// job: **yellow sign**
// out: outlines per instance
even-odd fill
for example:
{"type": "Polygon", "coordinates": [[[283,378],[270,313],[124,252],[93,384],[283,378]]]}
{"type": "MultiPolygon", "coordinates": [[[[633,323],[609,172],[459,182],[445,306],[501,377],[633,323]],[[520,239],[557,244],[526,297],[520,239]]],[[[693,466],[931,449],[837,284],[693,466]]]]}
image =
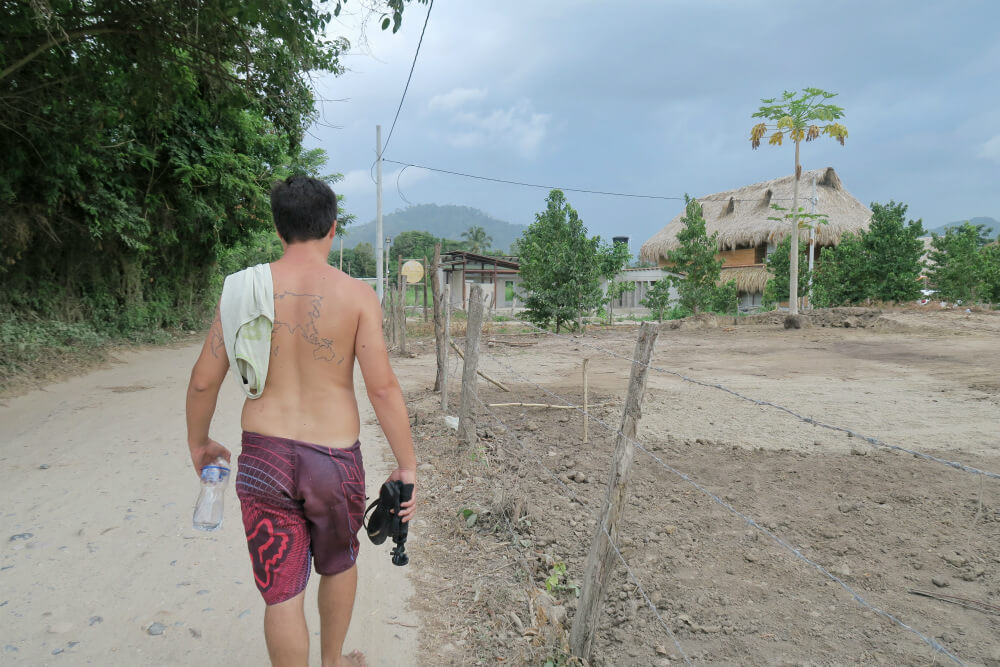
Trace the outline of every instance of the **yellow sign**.
{"type": "Polygon", "coordinates": [[[421,261],[415,260],[408,260],[402,265],[401,272],[406,278],[407,284],[412,284],[420,282],[424,275],[424,269],[421,261]]]}

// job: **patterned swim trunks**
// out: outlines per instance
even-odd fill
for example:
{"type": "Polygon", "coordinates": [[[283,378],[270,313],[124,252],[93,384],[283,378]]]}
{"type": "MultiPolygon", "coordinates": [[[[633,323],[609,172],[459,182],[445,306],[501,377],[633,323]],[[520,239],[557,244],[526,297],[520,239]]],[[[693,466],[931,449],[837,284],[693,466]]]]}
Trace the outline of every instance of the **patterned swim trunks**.
{"type": "Polygon", "coordinates": [[[295,440],[244,431],[235,486],[241,509],[256,584],[267,605],[273,605],[288,600],[304,590],[310,574],[310,557],[314,558],[317,574],[332,575],[345,571],[354,565],[359,549],[357,533],[361,526],[365,503],[365,478],[359,441],[349,448],[331,448],[295,440]]]}

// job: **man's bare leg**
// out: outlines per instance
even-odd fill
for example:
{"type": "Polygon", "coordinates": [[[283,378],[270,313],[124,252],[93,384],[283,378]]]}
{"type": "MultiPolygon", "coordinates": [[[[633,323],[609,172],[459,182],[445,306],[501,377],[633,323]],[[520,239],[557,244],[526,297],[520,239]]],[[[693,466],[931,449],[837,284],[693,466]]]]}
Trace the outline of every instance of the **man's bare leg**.
{"type": "Polygon", "coordinates": [[[321,651],[323,667],[365,667],[364,655],[356,651],[347,656],[342,655],[343,646],[352,615],[357,585],[357,566],[353,565],[350,569],[335,575],[321,575],[318,596],[318,602],[321,624],[321,651]]]}
{"type": "Polygon", "coordinates": [[[304,611],[304,600],[305,590],[289,600],[266,607],[264,618],[265,638],[272,667],[307,667],[309,654],[309,636],[304,611]]]}

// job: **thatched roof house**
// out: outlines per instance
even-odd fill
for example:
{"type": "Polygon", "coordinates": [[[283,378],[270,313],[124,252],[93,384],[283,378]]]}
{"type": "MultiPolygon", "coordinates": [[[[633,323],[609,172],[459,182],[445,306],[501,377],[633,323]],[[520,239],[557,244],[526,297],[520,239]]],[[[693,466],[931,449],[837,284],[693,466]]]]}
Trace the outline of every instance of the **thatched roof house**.
{"type": "MultiPolygon", "coordinates": [[[[768,217],[782,217],[782,213],[771,208],[773,203],[791,210],[793,195],[793,175],[698,198],[703,208],[707,234],[717,233],[720,255],[724,261],[722,281],[734,279],[740,292],[749,295],[760,295],[770,275],[764,265],[766,256],[781,241],[791,233],[791,223],[769,220],[768,217]]],[[[869,228],[872,212],[847,192],[833,168],[829,167],[802,173],[799,188],[799,206],[809,211],[812,182],[815,176],[817,188],[817,213],[827,214],[828,223],[817,226],[815,236],[818,247],[837,245],[844,234],[869,228]]],[[[677,234],[682,229],[682,211],[673,220],[642,245],[639,256],[642,260],[663,265],[667,251],[678,248],[677,234]]],[[[807,243],[810,234],[808,229],[800,231],[800,240],[807,243]]],[[[760,303],[750,296],[745,305],[750,308],[760,303]]]]}

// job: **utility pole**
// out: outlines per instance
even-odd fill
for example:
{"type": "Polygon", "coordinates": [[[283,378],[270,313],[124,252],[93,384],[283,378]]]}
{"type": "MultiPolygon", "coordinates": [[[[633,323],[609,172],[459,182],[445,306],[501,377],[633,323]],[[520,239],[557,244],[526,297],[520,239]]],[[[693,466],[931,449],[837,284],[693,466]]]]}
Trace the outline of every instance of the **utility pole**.
{"type": "MultiPolygon", "coordinates": [[[[809,309],[812,310],[812,296],[811,291],[813,278],[812,273],[814,264],[815,242],[815,217],[812,216],[810,227],[810,242],[808,267],[809,271],[808,288],[808,301],[809,309]]],[[[814,175],[812,182],[811,213],[815,216],[817,201],[816,178],[814,175]]]]}
{"type": "Polygon", "coordinates": [[[377,198],[376,213],[376,265],[377,269],[376,282],[376,290],[379,301],[383,302],[384,292],[384,246],[382,208],[382,159],[381,126],[376,124],[376,172],[377,176],[376,185],[376,194],[377,198]]]}

